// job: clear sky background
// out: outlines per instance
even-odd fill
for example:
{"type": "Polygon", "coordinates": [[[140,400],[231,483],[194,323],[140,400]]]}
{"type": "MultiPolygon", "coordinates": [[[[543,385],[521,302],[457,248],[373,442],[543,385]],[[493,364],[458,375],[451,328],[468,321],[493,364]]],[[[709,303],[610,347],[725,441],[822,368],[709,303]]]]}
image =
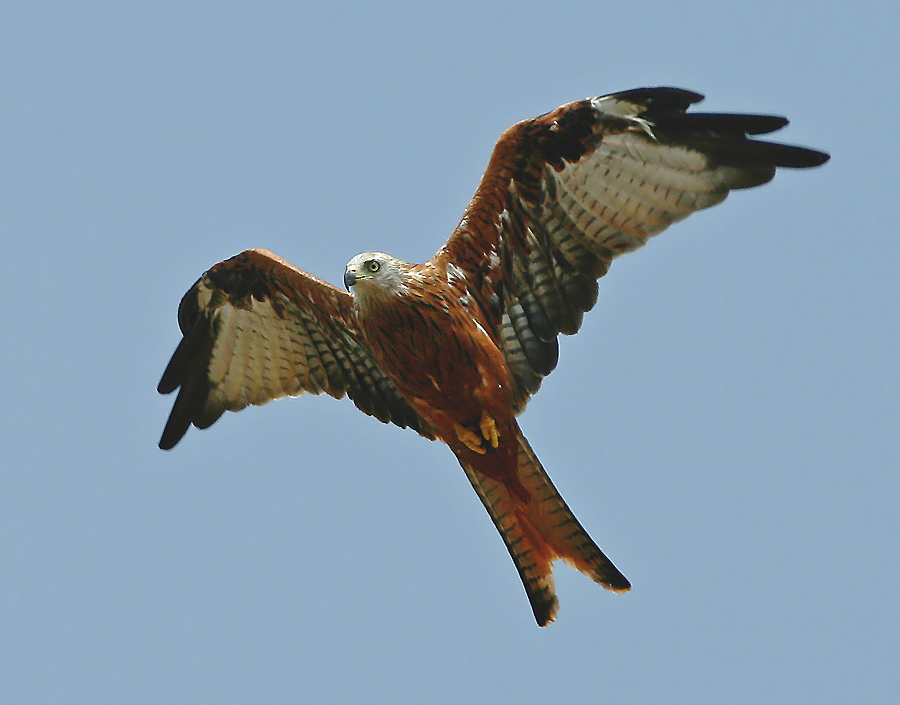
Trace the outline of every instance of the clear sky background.
{"type": "Polygon", "coordinates": [[[0,308],[0,688],[4,702],[28,704],[287,703],[894,703],[900,682],[898,514],[900,449],[897,192],[898,9],[878,2],[450,2],[320,3],[156,2],[6,2],[0,10],[0,275],[6,303],[0,308]],[[667,84],[704,92],[709,110],[786,113],[793,121],[780,139],[829,150],[833,161],[819,170],[790,173],[677,225],[642,250],[615,263],[579,336],[562,339],[561,362],[520,420],[532,444],[578,517],[634,584],[631,594],[614,595],[559,565],[560,619],[546,630],[537,628],[506,550],[449,449],[358,413],[350,402],[310,396],[227,415],[208,431],[192,431],[172,453],[155,447],[173,398],[157,396],[154,386],[179,338],[175,316],[178,299],[207,267],[248,247],[265,247],[336,285],[350,256],[376,248],[416,262],[430,257],[449,235],[472,195],[497,137],[507,126],[573,99],[639,86],[667,84]]]}

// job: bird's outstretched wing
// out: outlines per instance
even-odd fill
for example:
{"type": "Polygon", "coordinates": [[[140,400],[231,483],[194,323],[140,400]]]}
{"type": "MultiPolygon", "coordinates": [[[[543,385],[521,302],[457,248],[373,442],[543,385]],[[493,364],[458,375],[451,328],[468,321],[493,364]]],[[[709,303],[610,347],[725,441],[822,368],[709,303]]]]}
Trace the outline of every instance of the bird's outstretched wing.
{"type": "Polygon", "coordinates": [[[778,167],[802,168],[821,165],[829,155],[810,149],[751,138],[786,126],[787,118],[765,115],[690,113],[686,110],[704,96],[678,88],[642,88],[566,104],[551,113],[515,124],[500,137],[483,178],[456,231],[431,262],[439,266],[462,270],[490,319],[514,376],[518,411],[558,362],[557,335],[577,333],[584,313],[593,307],[598,293],[597,279],[606,273],[614,257],[638,248],[677,220],[722,201],[731,189],[754,187],[770,180],[778,167]]]}
{"type": "Polygon", "coordinates": [[[203,429],[211,425],[227,410],[235,411],[252,404],[259,405],[280,397],[323,392],[340,399],[346,393],[360,410],[383,421],[412,428],[430,439],[434,433],[399,394],[361,341],[352,318],[352,296],[318,279],[264,250],[248,250],[209,269],[183,297],[177,314],[183,337],[159,382],[158,391],[164,394],[180,389],[159,444],[162,449],[171,449],[184,435],[191,424],[203,429]]]}

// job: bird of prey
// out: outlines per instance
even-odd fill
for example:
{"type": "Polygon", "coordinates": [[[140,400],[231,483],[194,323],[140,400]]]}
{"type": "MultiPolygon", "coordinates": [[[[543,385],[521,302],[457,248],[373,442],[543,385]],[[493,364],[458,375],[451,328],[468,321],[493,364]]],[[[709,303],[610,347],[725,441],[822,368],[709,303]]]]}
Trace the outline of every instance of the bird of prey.
{"type": "Polygon", "coordinates": [[[182,337],[158,385],[159,393],[179,392],[158,445],[170,450],[192,425],[209,428],[223,413],[306,392],[351,398],[362,412],[449,445],[500,533],[517,568],[538,625],[549,625],[558,611],[551,564],[559,558],[613,592],[627,591],[631,584],[598,547],[565,504],[515,421],[558,360],[558,334],[575,334],[598,296],[598,282],[618,255],[634,250],[678,220],[722,201],[731,189],[754,187],[772,179],[778,167],[805,168],[822,165],[830,156],[820,151],[755,138],[787,125],[786,118],[771,115],[688,112],[704,96],[674,87],[636,89],[569,103],[541,116],[515,124],[500,137],[482,179],[457,228],[429,262],[414,265],[377,251],[353,256],[343,276],[346,291],[326,283],[265,250],[251,249],[213,266],[187,291],[177,311],[182,337]]]}

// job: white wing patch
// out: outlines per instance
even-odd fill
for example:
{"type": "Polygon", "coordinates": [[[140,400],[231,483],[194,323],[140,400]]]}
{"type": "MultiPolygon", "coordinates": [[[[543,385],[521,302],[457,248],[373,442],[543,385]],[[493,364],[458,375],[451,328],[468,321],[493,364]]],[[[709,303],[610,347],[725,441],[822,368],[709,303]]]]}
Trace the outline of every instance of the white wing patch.
{"type": "Polygon", "coordinates": [[[207,406],[238,410],[248,405],[262,405],[269,401],[287,396],[299,396],[305,392],[320,393],[327,387],[327,376],[319,360],[314,344],[296,322],[279,314],[270,300],[259,301],[251,297],[248,309],[226,304],[217,309],[212,322],[218,328],[208,370],[210,389],[207,406]]]}
{"type": "Polygon", "coordinates": [[[606,137],[593,153],[575,163],[569,163],[560,171],[548,169],[547,177],[552,180],[557,202],[547,208],[552,213],[556,204],[560,213],[548,222],[551,231],[558,231],[564,241],[574,225],[584,238],[617,254],[637,249],[649,238],[692,213],[721,202],[727,194],[727,169],[710,171],[707,157],[686,148],[658,144],[639,134],[627,132],[606,137]]]}

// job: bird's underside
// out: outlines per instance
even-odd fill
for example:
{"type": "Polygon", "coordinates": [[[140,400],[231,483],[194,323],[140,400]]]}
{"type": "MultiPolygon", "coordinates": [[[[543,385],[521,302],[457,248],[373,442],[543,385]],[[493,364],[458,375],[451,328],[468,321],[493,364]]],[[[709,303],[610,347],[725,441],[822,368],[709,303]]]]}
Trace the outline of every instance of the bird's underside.
{"type": "Polygon", "coordinates": [[[351,294],[316,278],[264,250],[249,250],[209,268],[182,299],[178,317],[183,337],[158,384],[161,394],[179,390],[159,445],[171,449],[192,425],[206,429],[225,412],[307,392],[350,397],[362,412],[449,444],[499,530],[517,567],[538,623],[543,627],[555,618],[557,605],[551,563],[560,558],[612,591],[627,591],[631,585],[590,538],[559,495],[522,434],[515,418],[557,363],[559,333],[574,334],[597,298],[597,282],[617,256],[635,249],[676,221],[722,201],[730,190],[769,182],[778,167],[817,167],[829,158],[823,152],[754,138],[784,126],[788,120],[777,116],[686,112],[702,95],[676,88],[643,88],[567,104],[545,115],[516,124],[501,136],[479,187],[453,235],[430,261],[415,266],[379,252],[358,254],[346,267],[344,282],[351,294]]]}

